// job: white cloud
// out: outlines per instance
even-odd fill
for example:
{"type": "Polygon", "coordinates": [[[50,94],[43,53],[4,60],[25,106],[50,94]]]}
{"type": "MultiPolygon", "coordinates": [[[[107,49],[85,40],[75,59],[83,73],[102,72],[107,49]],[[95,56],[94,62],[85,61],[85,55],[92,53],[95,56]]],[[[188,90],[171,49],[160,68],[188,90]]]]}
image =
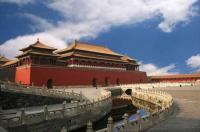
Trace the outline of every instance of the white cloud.
{"type": "Polygon", "coordinates": [[[192,5],[196,2],[198,1],[194,0],[174,0],[177,2],[169,2],[165,1],[161,6],[160,11],[163,17],[163,21],[158,25],[159,28],[165,32],[171,32],[175,27],[178,23],[183,22],[188,22],[191,16],[197,15],[196,14],[197,8],[192,5]]]}
{"type": "Polygon", "coordinates": [[[177,72],[172,72],[173,69],[175,69],[175,64],[171,64],[167,66],[161,67],[156,66],[156,65],[151,63],[145,64],[141,63],[140,70],[142,71],[146,71],[148,76],[157,75],[164,75],[177,74],[177,72]]]}
{"type": "Polygon", "coordinates": [[[162,31],[167,32],[171,32],[178,23],[188,21],[191,16],[195,15],[196,11],[194,5],[198,0],[103,0],[99,1],[95,0],[75,0],[77,1],[71,0],[61,0],[59,1],[55,0],[49,4],[49,8],[53,9],[61,13],[65,17],[70,19],[74,22],[85,22],[82,24],[90,24],[94,26],[97,30],[102,31],[108,29],[112,26],[116,26],[130,24],[135,24],[150,19],[161,16],[162,20],[158,26],[162,31]]]}
{"type": "Polygon", "coordinates": [[[27,18],[31,20],[34,24],[32,27],[34,29],[36,29],[40,31],[45,31],[49,29],[54,28],[53,24],[49,23],[48,21],[41,17],[37,16],[33,14],[27,13],[23,13],[19,14],[19,15],[27,18]]]}
{"type": "Polygon", "coordinates": [[[7,41],[2,45],[0,45],[0,52],[1,54],[7,56],[5,57],[11,58],[11,59],[17,55],[19,55],[20,51],[18,51],[18,50],[36,42],[37,38],[39,38],[41,42],[53,47],[55,47],[59,49],[62,49],[66,47],[66,45],[65,41],[64,41],[49,34],[45,33],[37,33],[37,34],[21,36],[16,37],[18,38],[11,39],[7,41]]]}
{"type": "Polygon", "coordinates": [[[186,63],[189,67],[197,69],[197,71],[200,71],[200,54],[196,54],[198,55],[195,55],[186,60],[186,63]]]}
{"type": "MultiPolygon", "coordinates": [[[[38,34],[47,34],[55,38],[60,41],[67,41],[75,39],[88,38],[95,38],[101,33],[109,30],[111,27],[132,24],[137,24],[145,21],[150,19],[161,18],[161,22],[157,26],[164,32],[172,32],[177,24],[189,21],[191,16],[194,16],[196,12],[195,4],[198,0],[100,0],[50,0],[45,2],[45,4],[49,9],[57,11],[63,19],[58,21],[53,24],[47,20],[36,15],[30,14],[25,14],[25,17],[30,18],[36,24],[31,27],[38,29],[42,33],[35,33],[38,34]]],[[[20,36],[7,41],[0,47],[4,47],[5,53],[6,56],[10,56],[11,53],[5,51],[10,51],[9,46],[9,42],[12,46],[15,41],[19,41],[19,38],[23,38],[20,42],[15,44],[20,45],[16,47],[21,47],[28,43],[25,38],[32,36],[32,41],[36,40],[34,39],[35,34],[30,35],[20,36]]],[[[18,0],[17,4],[23,3],[23,0],[18,0]]],[[[11,52],[17,52],[17,48],[11,52]]],[[[32,2],[35,0],[27,0],[32,2]]],[[[6,0],[0,0],[1,2],[6,0]]],[[[9,0],[7,1],[13,1],[9,0]]]]}
{"type": "Polygon", "coordinates": [[[33,3],[35,1],[33,0],[0,0],[0,3],[8,3],[13,4],[24,5],[29,3],[33,3]]]}

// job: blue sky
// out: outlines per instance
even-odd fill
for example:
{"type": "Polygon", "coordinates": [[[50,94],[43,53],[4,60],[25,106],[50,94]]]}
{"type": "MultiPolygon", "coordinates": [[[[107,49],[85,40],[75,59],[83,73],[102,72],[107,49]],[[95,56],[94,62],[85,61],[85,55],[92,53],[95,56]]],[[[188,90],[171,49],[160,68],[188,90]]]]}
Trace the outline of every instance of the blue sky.
{"type": "Polygon", "coordinates": [[[66,47],[71,41],[75,39],[92,43],[103,45],[117,52],[128,55],[138,60],[141,64],[140,69],[145,71],[150,75],[185,73],[190,73],[200,70],[200,30],[199,26],[200,22],[199,8],[200,2],[197,0],[140,0],[142,1],[134,0],[104,0],[100,1],[92,0],[84,1],[86,0],[63,0],[59,1],[53,0],[42,1],[32,0],[0,0],[0,14],[1,18],[0,23],[0,53],[12,59],[17,54],[19,54],[18,49],[19,49],[35,42],[38,37],[40,41],[60,49],[66,47]]]}

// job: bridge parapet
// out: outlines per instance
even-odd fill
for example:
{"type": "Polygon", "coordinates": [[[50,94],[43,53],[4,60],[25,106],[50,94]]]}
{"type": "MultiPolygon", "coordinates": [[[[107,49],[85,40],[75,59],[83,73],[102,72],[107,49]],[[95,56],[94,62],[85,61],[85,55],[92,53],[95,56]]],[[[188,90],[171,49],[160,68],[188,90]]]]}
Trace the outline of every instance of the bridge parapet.
{"type": "MultiPolygon", "coordinates": [[[[0,125],[1,125],[5,128],[13,128],[26,125],[27,126],[34,124],[41,123],[45,123],[43,122],[52,120],[61,119],[73,119],[73,117],[79,117],[79,115],[81,119],[77,119],[79,120],[78,126],[73,126],[78,124],[71,124],[68,129],[68,130],[80,127],[86,125],[87,121],[88,120],[95,121],[97,120],[106,114],[111,110],[112,104],[111,106],[112,101],[110,93],[105,95],[104,95],[100,98],[91,102],[87,101],[81,102],[77,102],[77,104],[71,107],[67,107],[65,103],[61,104],[60,106],[50,110],[50,106],[44,106],[43,109],[38,110],[33,112],[27,111],[25,110],[27,109],[21,109],[21,112],[18,112],[15,114],[6,115],[1,117],[1,121],[0,125]],[[91,115],[92,116],[88,116],[88,111],[91,115]],[[84,119],[81,118],[86,118],[86,122],[84,119]]],[[[70,121],[73,122],[73,120],[70,121]]]]}
{"type": "Polygon", "coordinates": [[[22,93],[26,94],[30,94],[44,96],[60,98],[64,98],[69,99],[69,98],[77,100],[83,100],[87,98],[83,98],[83,96],[82,95],[78,93],[74,93],[73,91],[69,92],[65,91],[65,92],[57,90],[44,88],[44,87],[28,86],[26,86],[19,84],[8,82],[4,82],[0,84],[0,88],[2,91],[11,92],[22,93]]]}
{"type": "Polygon", "coordinates": [[[107,128],[105,128],[101,130],[95,131],[98,132],[111,132],[115,131],[122,132],[134,132],[143,131],[147,129],[165,119],[172,113],[173,109],[173,99],[171,95],[165,92],[154,90],[144,89],[132,88],[132,95],[130,96],[123,94],[121,98],[132,99],[133,104],[139,107],[144,109],[149,110],[149,114],[144,116],[141,116],[140,111],[138,110],[135,116],[137,117],[131,120],[128,119],[128,115],[126,114],[122,117],[124,118],[123,122],[119,125],[120,124],[113,124],[111,121],[111,125],[109,121],[110,119],[108,119],[108,123],[107,128]]]}
{"type": "MultiPolygon", "coordinates": [[[[40,108],[41,109],[31,110],[31,107],[26,108],[16,112],[17,113],[6,113],[1,115],[0,121],[0,125],[4,127],[5,128],[11,128],[17,131],[16,127],[17,128],[21,127],[22,128],[25,126],[31,127],[35,124],[45,124],[48,122],[52,123],[52,126],[57,125],[57,126],[61,127],[61,125],[66,125],[66,121],[67,122],[72,124],[67,124],[67,130],[77,129],[78,128],[82,126],[87,125],[86,124],[88,120],[95,121],[101,118],[106,115],[110,111],[112,107],[112,103],[111,92],[107,90],[102,89],[100,92],[101,96],[97,98],[90,100],[83,96],[82,92],[78,93],[74,92],[73,90],[69,92],[64,89],[61,90],[57,89],[47,89],[39,87],[32,86],[28,87],[18,84],[12,83],[7,83],[3,82],[5,83],[1,83],[0,87],[2,91],[14,92],[28,94],[33,94],[37,95],[55,97],[71,99],[78,100],[77,102],[73,102],[69,107],[69,105],[65,103],[61,104],[56,104],[56,106],[51,105],[47,106],[46,105],[40,108]],[[55,123],[56,121],[58,122],[59,120],[59,123],[55,123]],[[90,114],[90,116],[87,115],[90,114]]],[[[48,128],[52,127],[48,123],[48,128]]],[[[59,129],[54,130],[58,132],[59,129]]]]}
{"type": "Polygon", "coordinates": [[[172,83],[163,82],[159,83],[146,83],[132,84],[123,84],[119,86],[124,87],[129,87],[136,88],[149,89],[154,88],[169,87],[173,87],[188,86],[200,84],[198,82],[194,83],[189,82],[187,83],[180,83],[182,82],[178,83],[176,82],[172,83]]]}
{"type": "MultiPolygon", "coordinates": [[[[172,105],[173,101],[173,99],[171,95],[165,92],[162,92],[162,91],[147,89],[149,90],[143,89],[134,89],[134,91],[132,93],[132,101],[137,100],[141,100],[148,103],[153,104],[160,109],[164,109],[168,108],[172,105]]],[[[149,109],[149,106],[148,105],[144,105],[143,108],[145,109],[149,109]]],[[[154,110],[152,109],[152,111],[156,111],[154,110]]]]}

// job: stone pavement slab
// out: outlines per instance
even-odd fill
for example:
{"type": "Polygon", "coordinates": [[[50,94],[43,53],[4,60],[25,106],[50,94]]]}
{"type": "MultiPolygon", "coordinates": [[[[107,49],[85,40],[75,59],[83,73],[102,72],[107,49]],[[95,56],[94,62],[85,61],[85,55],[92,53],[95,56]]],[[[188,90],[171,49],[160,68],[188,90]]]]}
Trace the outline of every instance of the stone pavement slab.
{"type": "Polygon", "coordinates": [[[169,93],[173,96],[175,103],[175,107],[173,115],[168,118],[167,120],[162,122],[148,130],[148,132],[200,132],[200,86],[185,86],[183,87],[175,87],[161,88],[158,90],[163,90],[169,93]]]}

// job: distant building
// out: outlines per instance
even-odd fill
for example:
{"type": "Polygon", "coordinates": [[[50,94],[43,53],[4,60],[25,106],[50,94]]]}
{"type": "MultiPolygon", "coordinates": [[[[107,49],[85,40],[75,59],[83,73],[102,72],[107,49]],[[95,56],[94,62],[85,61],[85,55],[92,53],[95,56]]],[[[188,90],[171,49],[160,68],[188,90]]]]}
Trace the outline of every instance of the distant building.
{"type": "Polygon", "coordinates": [[[188,74],[184,74],[168,75],[156,76],[152,76],[150,77],[152,82],[200,82],[200,72],[196,72],[198,73],[188,74]]]}
{"type": "MultiPolygon", "coordinates": [[[[25,48],[19,50],[23,52],[23,53],[17,56],[16,55],[17,60],[8,62],[2,65],[1,68],[2,73],[8,71],[14,67],[15,69],[15,74],[13,74],[16,83],[21,83],[27,85],[35,85],[40,86],[45,85],[50,88],[54,85],[60,86],[73,85],[82,85],[103,86],[124,84],[137,83],[142,83],[147,82],[147,77],[145,72],[139,71],[139,66],[136,60],[126,56],[117,53],[103,46],[102,46],[75,41],[70,45],[66,48],[62,50],[58,50],[52,47],[50,47],[42,43],[38,40],[37,42],[25,48]]],[[[4,74],[1,78],[5,79],[12,80],[12,76],[11,78],[4,74]]]]}
{"type": "Polygon", "coordinates": [[[16,66],[18,65],[14,64],[17,62],[16,61],[12,61],[2,56],[0,56],[0,79],[6,80],[15,81],[15,76],[16,66]],[[1,68],[2,67],[4,68],[1,68]]]}
{"type": "Polygon", "coordinates": [[[5,57],[0,55],[0,66],[10,61],[10,60],[5,57]]]}

